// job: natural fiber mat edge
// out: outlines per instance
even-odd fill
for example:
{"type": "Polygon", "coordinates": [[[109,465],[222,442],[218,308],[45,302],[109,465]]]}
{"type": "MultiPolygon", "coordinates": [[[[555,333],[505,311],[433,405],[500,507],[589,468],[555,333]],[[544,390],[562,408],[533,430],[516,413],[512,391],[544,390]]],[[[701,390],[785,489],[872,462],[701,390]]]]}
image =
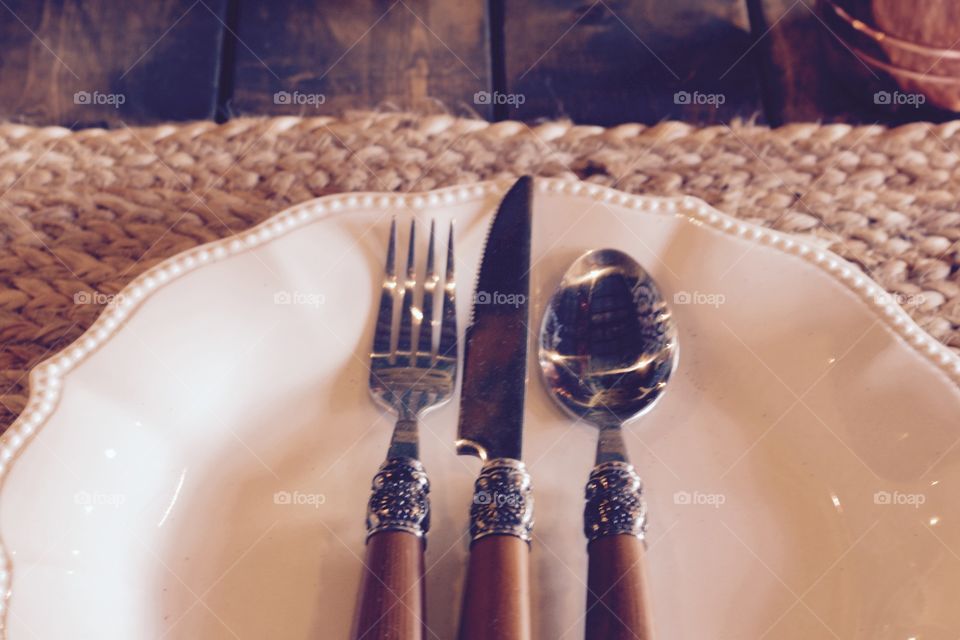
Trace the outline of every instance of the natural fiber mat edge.
{"type": "Polygon", "coordinates": [[[29,368],[76,339],[96,319],[109,297],[145,269],[187,248],[242,231],[294,203],[322,195],[348,191],[420,191],[525,173],[582,179],[637,193],[698,196],[728,214],[812,239],[859,265],[897,298],[924,329],[955,350],[960,350],[960,277],[958,273],[960,226],[960,121],[936,125],[918,123],[899,127],[799,124],[773,129],[746,123],[701,128],[678,122],[605,128],[551,122],[533,126],[511,121],[496,123],[445,116],[359,112],[336,118],[244,118],[221,124],[205,122],[138,128],[76,131],[0,123],[0,228],[4,245],[0,265],[0,428],[8,426],[25,405],[29,368]]]}

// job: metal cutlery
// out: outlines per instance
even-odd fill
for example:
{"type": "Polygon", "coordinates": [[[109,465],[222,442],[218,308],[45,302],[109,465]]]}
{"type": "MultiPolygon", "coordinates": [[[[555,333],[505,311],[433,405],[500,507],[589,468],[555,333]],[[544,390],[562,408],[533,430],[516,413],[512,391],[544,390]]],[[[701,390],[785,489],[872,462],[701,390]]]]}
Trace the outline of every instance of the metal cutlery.
{"type": "Polygon", "coordinates": [[[474,294],[473,317],[466,331],[457,452],[478,456],[484,463],[475,485],[471,515],[471,549],[459,629],[459,640],[528,640],[531,634],[529,553],[533,516],[530,478],[521,459],[521,451],[528,337],[532,178],[523,177],[506,193],[489,231],[474,294]]]}
{"type": "Polygon", "coordinates": [[[586,640],[651,640],[652,627],[644,565],[646,516],[640,477],[628,460],[621,425],[651,409],[662,395],[678,361],[677,332],[670,311],[654,281],[632,258],[619,251],[608,249],[588,252],[571,265],[546,309],[540,334],[539,359],[545,381],[557,403],[574,416],[591,423],[599,429],[596,464],[588,479],[584,515],[589,557],[586,640]]]}
{"type": "MultiPolygon", "coordinates": [[[[645,507],[640,479],[627,457],[621,425],[650,409],[662,394],[676,365],[678,350],[675,324],[654,280],[633,260],[617,250],[590,251],[572,264],[546,310],[540,334],[539,359],[547,386],[563,409],[599,428],[596,464],[587,483],[584,523],[589,555],[587,640],[651,639],[652,631],[644,566],[645,507]]],[[[529,548],[533,523],[531,481],[521,457],[528,338],[532,179],[524,176],[505,195],[490,227],[474,293],[472,318],[466,332],[457,453],[478,456],[484,464],[476,481],[470,513],[471,548],[458,633],[459,640],[529,640],[531,633],[529,548]]],[[[425,634],[423,546],[429,523],[429,481],[419,458],[417,417],[449,399],[455,386],[457,356],[452,225],[447,248],[447,266],[442,288],[435,262],[435,224],[431,224],[425,279],[418,284],[415,257],[415,222],[411,227],[405,277],[400,283],[396,270],[396,222],[392,226],[371,354],[370,392],[376,401],[398,415],[386,458],[374,478],[368,507],[366,559],[352,639],[422,639],[425,634]],[[439,295],[443,295],[439,323],[432,320],[439,295]]]]}
{"type": "Polygon", "coordinates": [[[357,640],[419,640],[425,636],[424,547],[430,519],[429,480],[419,457],[418,418],[425,412],[449,400],[454,390],[457,366],[457,337],[452,222],[450,227],[443,287],[435,264],[435,223],[431,222],[425,278],[423,284],[417,282],[415,254],[415,221],[411,222],[405,279],[398,283],[396,268],[396,220],[392,224],[370,359],[369,389],[376,402],[397,415],[386,459],[373,478],[367,516],[367,543],[358,604],[351,637],[357,640]],[[433,321],[437,296],[442,296],[439,322],[433,321]],[[394,309],[397,297],[403,296],[397,320],[394,309]]]}

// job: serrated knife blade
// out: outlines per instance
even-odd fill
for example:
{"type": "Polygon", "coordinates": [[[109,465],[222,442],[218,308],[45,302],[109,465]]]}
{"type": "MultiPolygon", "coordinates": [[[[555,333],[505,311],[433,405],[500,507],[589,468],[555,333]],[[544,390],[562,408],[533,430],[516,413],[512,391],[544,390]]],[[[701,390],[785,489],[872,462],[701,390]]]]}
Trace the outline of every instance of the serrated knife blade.
{"type": "Polygon", "coordinates": [[[531,246],[531,213],[533,182],[532,177],[524,176],[515,183],[504,197],[489,230],[474,293],[472,320],[466,330],[463,377],[458,432],[457,453],[476,455],[485,461],[500,458],[521,459],[522,426],[527,370],[527,352],[529,317],[529,281],[531,246]]]}

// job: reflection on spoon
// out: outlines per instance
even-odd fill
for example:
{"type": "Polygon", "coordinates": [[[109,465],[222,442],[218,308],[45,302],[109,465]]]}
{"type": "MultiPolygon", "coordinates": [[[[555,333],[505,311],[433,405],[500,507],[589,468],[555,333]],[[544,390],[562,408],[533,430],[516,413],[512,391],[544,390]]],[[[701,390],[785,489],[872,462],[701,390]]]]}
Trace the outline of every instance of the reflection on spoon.
{"type": "Polygon", "coordinates": [[[640,478],[628,460],[621,427],[626,422],[650,410],[663,393],[678,360],[677,333],[672,316],[655,282],[638,263],[622,252],[608,249],[588,252],[573,263],[547,307],[541,329],[539,359],[545,382],[559,404],[575,417],[594,424],[599,430],[596,463],[586,489],[585,532],[589,541],[587,640],[651,639],[653,633],[644,567],[644,540],[646,521],[640,478]]]}

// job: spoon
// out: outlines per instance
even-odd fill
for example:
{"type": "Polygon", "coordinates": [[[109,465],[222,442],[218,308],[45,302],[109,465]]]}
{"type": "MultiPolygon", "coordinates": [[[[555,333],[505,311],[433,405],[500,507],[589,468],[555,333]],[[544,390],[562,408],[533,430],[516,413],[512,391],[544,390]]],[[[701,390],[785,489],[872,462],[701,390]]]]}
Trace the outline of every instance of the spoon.
{"type": "Polygon", "coordinates": [[[586,252],[571,265],[545,311],[540,334],[539,359],[545,382],[560,405],[575,417],[591,423],[599,429],[596,463],[587,482],[584,521],[589,556],[586,640],[651,640],[652,627],[644,565],[646,514],[640,478],[628,460],[621,425],[651,409],[662,394],[677,363],[678,347],[674,320],[655,282],[635,260],[618,250],[604,249],[586,252]]]}

